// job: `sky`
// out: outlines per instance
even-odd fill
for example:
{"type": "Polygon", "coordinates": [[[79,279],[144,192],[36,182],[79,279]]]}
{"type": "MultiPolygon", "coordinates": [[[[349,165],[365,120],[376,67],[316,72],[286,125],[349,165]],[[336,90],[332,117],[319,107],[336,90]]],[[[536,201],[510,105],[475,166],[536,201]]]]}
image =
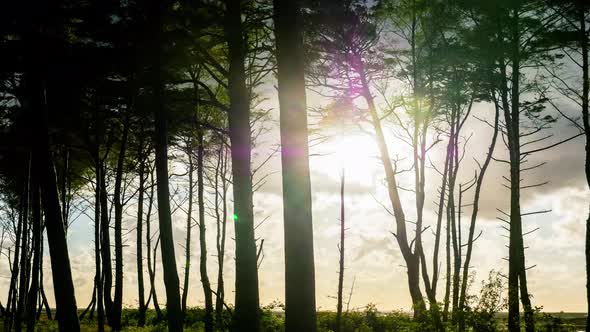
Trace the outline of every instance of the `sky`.
{"type": "MultiPolygon", "coordinates": [[[[340,173],[344,167],[346,177],[346,247],[345,294],[351,293],[350,309],[359,309],[372,302],[381,310],[409,310],[411,305],[403,259],[391,232],[395,231],[394,219],[382,206],[389,206],[382,167],[371,131],[348,130],[332,137],[328,142],[311,148],[310,164],[312,185],[317,307],[321,310],[335,310],[338,274],[339,206],[340,173]]],[[[537,231],[525,237],[528,280],[534,306],[542,306],[545,311],[585,312],[584,226],[588,211],[588,192],[583,171],[584,139],[578,138],[531,159],[539,161],[547,161],[547,165],[523,176],[528,184],[549,181],[548,185],[523,191],[522,211],[552,210],[546,214],[523,217],[524,232],[540,227],[537,231]]],[[[253,195],[256,224],[266,219],[256,230],[256,237],[264,240],[264,257],[259,270],[261,305],[267,305],[275,301],[284,302],[284,267],[280,159],[277,154],[261,170],[259,176],[270,174],[265,185],[253,195]]],[[[480,204],[481,208],[477,229],[483,232],[475,244],[471,270],[475,273],[472,292],[476,293],[481,281],[492,270],[507,274],[507,235],[500,225],[498,209],[508,211],[509,193],[502,185],[508,170],[504,163],[493,162],[486,176],[480,204]]],[[[87,215],[81,215],[69,228],[68,239],[78,306],[82,308],[88,305],[92,292],[94,272],[93,223],[87,215]]],[[[124,217],[124,306],[137,307],[137,285],[134,206],[129,206],[124,217]]],[[[473,117],[466,123],[465,136],[471,136],[466,157],[459,175],[462,184],[471,178],[475,169],[474,159],[483,160],[491,137],[491,129],[473,117]]],[[[198,267],[199,249],[196,228],[193,235],[188,306],[204,305],[198,267]]],[[[267,125],[271,130],[258,141],[254,153],[254,164],[264,160],[279,142],[277,110],[267,125]]],[[[434,225],[436,219],[434,202],[441,178],[433,169],[427,169],[425,225],[434,225]]],[[[173,216],[177,263],[180,281],[183,277],[185,226],[185,214],[179,209],[173,216]]],[[[227,303],[233,303],[234,267],[233,227],[228,226],[225,274],[227,303]]],[[[215,224],[210,218],[207,223],[208,261],[209,278],[215,287],[217,269],[215,253],[215,224]]],[[[409,150],[404,144],[394,138],[392,126],[385,126],[391,155],[406,156],[409,150]]],[[[577,133],[566,121],[558,121],[551,130],[553,142],[577,133]]],[[[0,261],[0,299],[5,302],[10,274],[5,256],[0,261]]],[[[413,220],[415,213],[413,194],[402,191],[402,202],[408,219],[413,220]]],[[[44,281],[49,301],[53,302],[50,262],[46,248],[44,281]]],[[[473,114],[481,118],[489,118],[493,112],[490,104],[474,104],[473,114]]],[[[160,268],[158,264],[157,289],[161,304],[166,302],[160,268]]],[[[433,164],[440,164],[445,143],[441,143],[431,153],[433,164]]],[[[426,232],[423,239],[427,257],[431,257],[433,234],[426,232]]],[[[412,186],[412,172],[399,175],[400,186],[412,186]]],[[[326,101],[310,92],[307,99],[310,106],[320,105],[326,101]]],[[[494,157],[501,158],[507,155],[500,140],[494,157]]],[[[465,231],[471,211],[467,206],[464,212],[463,226],[465,231]]],[[[179,179],[173,185],[185,185],[186,179],[179,179]]],[[[570,105],[564,104],[564,110],[575,111],[570,105]]],[[[473,198],[470,192],[464,199],[469,201],[473,198]]],[[[441,299],[444,291],[441,286],[438,294],[441,299]]],[[[271,106],[276,108],[276,101],[270,100],[271,106]]],[[[91,207],[85,212],[92,217],[91,207]]],[[[444,263],[444,251],[439,259],[444,263]]]]}

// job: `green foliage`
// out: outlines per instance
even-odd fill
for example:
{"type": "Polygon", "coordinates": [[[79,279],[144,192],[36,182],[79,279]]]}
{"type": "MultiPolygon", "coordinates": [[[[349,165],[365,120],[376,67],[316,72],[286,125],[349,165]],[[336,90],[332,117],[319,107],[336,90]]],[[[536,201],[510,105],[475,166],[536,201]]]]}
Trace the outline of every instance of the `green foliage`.
{"type": "MultiPolygon", "coordinates": [[[[352,311],[343,314],[342,321],[342,332],[385,332],[408,331],[424,331],[423,326],[413,321],[411,316],[407,313],[394,311],[387,313],[379,312],[374,304],[368,304],[363,311],[352,311]]],[[[318,312],[318,331],[322,332],[335,331],[336,321],[336,312],[318,312]]]]}
{"type": "Polygon", "coordinates": [[[536,323],[537,331],[542,332],[572,332],[577,331],[581,328],[577,326],[572,322],[566,322],[566,320],[563,316],[563,312],[561,312],[560,315],[549,313],[538,313],[535,319],[536,323]]]}
{"type": "Polygon", "coordinates": [[[503,278],[499,272],[491,271],[487,280],[482,281],[482,287],[478,296],[471,296],[467,299],[468,304],[465,312],[467,325],[471,327],[474,331],[487,332],[493,332],[498,331],[498,322],[496,319],[497,314],[506,308],[507,304],[506,300],[504,296],[506,287],[503,278]]]}
{"type": "MultiPolygon", "coordinates": [[[[389,312],[380,312],[374,304],[369,304],[362,310],[357,310],[344,313],[342,320],[342,332],[422,332],[435,331],[429,321],[418,323],[413,320],[410,313],[397,311],[389,312]]],[[[505,305],[499,306],[506,302],[501,295],[504,290],[504,285],[498,274],[494,272],[484,284],[480,294],[470,299],[474,307],[468,313],[468,331],[484,332],[489,331],[504,331],[505,319],[505,314],[496,310],[505,310],[505,305]]],[[[573,332],[584,329],[585,314],[559,313],[546,313],[538,312],[535,319],[538,332],[573,332]]],[[[162,332],[167,331],[167,321],[157,321],[155,311],[151,309],[147,311],[146,327],[137,327],[138,309],[124,309],[122,313],[122,321],[123,331],[134,332],[162,332]]],[[[261,332],[284,332],[284,305],[276,301],[261,308],[261,332]]],[[[204,332],[204,310],[200,308],[187,308],[185,319],[185,331],[192,332],[204,332]]],[[[318,332],[331,332],[335,331],[336,312],[323,311],[318,313],[317,320],[318,332]]],[[[50,332],[58,331],[57,320],[48,320],[43,315],[36,325],[36,331],[50,332]]],[[[81,331],[96,331],[96,320],[83,319],[81,323],[81,331]]],[[[227,323],[231,323],[231,314],[225,310],[224,315],[227,323]]],[[[3,330],[3,321],[0,319],[0,330],[3,330]]],[[[446,331],[453,331],[452,326],[447,326],[446,331]]]]}

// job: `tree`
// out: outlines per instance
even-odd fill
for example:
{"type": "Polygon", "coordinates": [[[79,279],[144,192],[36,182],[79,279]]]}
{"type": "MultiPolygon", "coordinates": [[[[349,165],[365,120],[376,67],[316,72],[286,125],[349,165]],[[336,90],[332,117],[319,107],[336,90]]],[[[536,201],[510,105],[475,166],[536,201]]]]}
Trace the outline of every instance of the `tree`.
{"type": "Polygon", "coordinates": [[[229,179],[228,154],[227,148],[224,141],[217,143],[217,151],[214,180],[215,196],[214,200],[216,224],[216,247],[218,268],[217,279],[216,299],[215,306],[216,327],[220,330],[224,328],[223,312],[225,291],[224,280],[224,269],[227,221],[227,195],[229,179]]]}
{"type": "Polygon", "coordinates": [[[123,250],[122,227],[123,209],[122,186],[125,156],[127,151],[127,143],[129,134],[130,118],[131,109],[126,110],[119,152],[117,159],[117,165],[114,189],[114,199],[115,221],[114,229],[115,241],[115,293],[113,303],[113,309],[111,313],[112,317],[110,323],[113,330],[118,331],[121,329],[122,300],[123,294],[123,250]]]}
{"type": "Polygon", "coordinates": [[[201,282],[203,287],[205,298],[205,328],[206,332],[213,331],[213,312],[212,293],[207,271],[207,256],[206,235],[205,214],[204,191],[204,170],[203,163],[205,151],[204,144],[204,128],[197,128],[197,175],[198,179],[197,190],[197,195],[199,210],[199,232],[200,254],[200,266],[201,282]]]}
{"type": "Polygon", "coordinates": [[[137,227],[136,231],[137,239],[137,246],[136,250],[137,260],[138,289],[139,311],[138,324],[141,328],[145,323],[147,306],[145,299],[144,279],[143,256],[143,244],[142,240],[143,234],[144,210],[144,197],[146,192],[146,188],[145,186],[148,180],[148,169],[146,162],[149,156],[149,143],[145,143],[143,127],[139,134],[141,135],[139,140],[137,156],[139,159],[138,174],[139,178],[137,218],[137,227]]]}
{"type": "Polygon", "coordinates": [[[260,330],[258,280],[256,252],[256,245],[254,235],[254,223],[252,195],[251,160],[251,153],[250,102],[245,75],[245,64],[244,31],[242,27],[242,9],[239,1],[235,0],[227,3],[225,22],[225,31],[229,53],[228,90],[230,101],[228,117],[229,133],[231,152],[234,206],[234,222],[236,249],[235,253],[236,261],[236,288],[234,322],[234,328],[238,331],[256,331],[260,330]]]}
{"type": "Polygon", "coordinates": [[[162,261],[167,299],[167,316],[169,332],[183,331],[182,321],[183,317],[180,303],[179,282],[176,265],[170,205],[170,197],[168,183],[168,134],[166,121],[166,111],[163,96],[164,84],[162,76],[163,57],[162,59],[163,35],[162,11],[166,8],[159,1],[151,2],[150,15],[154,36],[154,43],[156,50],[153,59],[152,85],[153,93],[153,101],[155,117],[155,157],[157,181],[157,197],[160,232],[162,261]]]}
{"type": "Polygon", "coordinates": [[[509,238],[508,307],[508,331],[520,331],[519,299],[523,304],[526,331],[530,332],[535,330],[533,311],[527,281],[527,268],[525,262],[524,236],[533,231],[523,232],[522,217],[549,212],[547,211],[521,212],[521,191],[530,188],[539,187],[545,183],[527,184],[522,181],[522,173],[536,169],[544,164],[520,167],[532,154],[543,151],[570,140],[566,140],[540,148],[523,148],[546,140],[549,136],[538,138],[537,134],[548,127],[555,119],[544,111],[549,100],[544,92],[543,81],[535,77],[527,77],[527,73],[536,68],[541,68],[550,61],[551,57],[544,41],[546,31],[555,24],[558,15],[545,11],[544,1],[502,1],[491,4],[469,4],[468,9],[475,24],[471,38],[472,45],[488,58],[493,70],[490,80],[498,92],[498,101],[502,111],[500,128],[509,156],[507,160],[501,159],[509,168],[510,212],[502,212],[502,218],[508,225],[509,238]]]}
{"type": "Polygon", "coordinates": [[[344,169],[342,169],[340,191],[340,226],[339,263],[339,273],[338,286],[337,297],[336,328],[336,332],[340,332],[342,329],[341,320],[342,316],[343,296],[344,267],[345,251],[345,207],[344,199],[345,191],[345,176],[344,169]]]}
{"type": "Polygon", "coordinates": [[[278,89],[279,96],[283,195],[284,228],[285,236],[285,328],[286,332],[305,331],[316,332],[315,271],[313,241],[312,207],[309,169],[306,97],[305,86],[301,4],[300,1],[274,0],[274,15],[276,46],[278,89]]]}
{"type": "Polygon", "coordinates": [[[183,314],[186,314],[186,303],[188,294],[189,284],[190,262],[191,250],[190,252],[191,245],[191,231],[193,222],[192,217],[193,193],[194,193],[193,184],[194,164],[192,155],[194,146],[192,137],[187,139],[185,147],[188,160],[188,200],[186,228],[185,259],[184,279],[182,297],[182,308],[183,314]]]}
{"type": "MultiPolygon", "coordinates": [[[[544,67],[555,82],[552,86],[556,92],[579,106],[581,115],[580,119],[563,113],[555,103],[551,103],[556,110],[583,133],[586,139],[585,152],[585,163],[584,170],[587,184],[590,188],[590,131],[589,108],[589,93],[590,89],[589,76],[590,69],[589,58],[590,33],[588,19],[590,15],[590,7],[587,2],[575,0],[553,0],[548,2],[553,11],[560,19],[547,38],[551,46],[557,45],[561,47],[559,56],[572,60],[564,62],[574,66],[581,71],[582,84],[570,82],[562,77],[567,77],[566,73],[549,66],[544,67]]],[[[586,298],[590,309],[590,214],[586,221],[586,236],[585,245],[587,284],[586,298]]],[[[590,332],[590,315],[586,324],[586,330],[590,332]]]]}

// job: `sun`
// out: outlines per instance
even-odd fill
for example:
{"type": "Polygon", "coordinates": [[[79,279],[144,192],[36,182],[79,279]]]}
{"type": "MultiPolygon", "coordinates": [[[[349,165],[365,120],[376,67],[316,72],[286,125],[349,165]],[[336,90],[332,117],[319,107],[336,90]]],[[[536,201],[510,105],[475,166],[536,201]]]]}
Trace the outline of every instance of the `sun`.
{"type": "Polygon", "coordinates": [[[310,160],[310,167],[313,172],[328,176],[334,179],[339,179],[344,169],[347,183],[356,183],[367,186],[370,186],[375,184],[379,163],[377,159],[379,155],[375,141],[370,135],[362,133],[355,133],[353,134],[347,134],[335,135],[331,137],[324,143],[311,149],[312,157],[310,160]]]}

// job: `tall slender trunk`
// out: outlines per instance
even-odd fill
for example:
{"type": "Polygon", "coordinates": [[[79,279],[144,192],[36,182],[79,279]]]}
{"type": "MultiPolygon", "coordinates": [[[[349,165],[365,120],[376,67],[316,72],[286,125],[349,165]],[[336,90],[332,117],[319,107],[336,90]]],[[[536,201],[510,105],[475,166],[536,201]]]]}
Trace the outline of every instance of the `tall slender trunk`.
{"type": "Polygon", "coordinates": [[[204,198],[204,169],[203,165],[204,155],[204,147],[203,128],[198,128],[197,131],[198,148],[197,159],[197,175],[198,179],[197,194],[199,210],[199,233],[200,255],[200,276],[204,294],[205,304],[205,332],[212,332],[214,327],[213,324],[213,307],[211,287],[208,275],[207,266],[207,255],[206,232],[205,207],[204,198]]]}
{"type": "Polygon", "coordinates": [[[7,302],[6,312],[10,317],[9,322],[11,327],[14,319],[14,313],[16,310],[16,305],[14,304],[17,296],[17,280],[19,273],[19,263],[20,251],[21,247],[19,244],[21,240],[23,223],[23,210],[24,190],[21,198],[18,221],[15,237],[15,248],[11,271],[11,278],[9,288],[9,292],[7,302]]]}
{"type": "Polygon", "coordinates": [[[519,332],[519,323],[518,316],[519,312],[518,295],[519,291],[524,310],[525,328],[526,332],[534,332],[534,317],[527,286],[524,248],[522,230],[522,222],[520,202],[520,164],[521,160],[520,147],[520,121],[519,117],[520,107],[520,20],[518,3],[511,11],[512,15],[510,24],[512,41],[510,58],[512,70],[511,77],[511,102],[510,109],[504,109],[507,127],[510,158],[510,188],[511,192],[510,207],[509,259],[509,332],[519,332]]]}
{"type": "Polygon", "coordinates": [[[41,151],[40,161],[41,175],[44,180],[42,183],[42,198],[45,215],[47,233],[51,259],[52,273],[56,303],[56,309],[59,313],[58,318],[59,331],[72,332],[80,331],[72,276],[63,221],[59,207],[59,202],[56,181],[55,171],[48,147],[41,151]]]}
{"type": "Polygon", "coordinates": [[[43,241],[44,224],[43,224],[40,235],[40,256],[41,258],[39,262],[40,266],[39,267],[39,290],[41,302],[40,305],[40,309],[38,310],[36,319],[39,320],[40,318],[41,309],[45,306],[46,315],[48,320],[52,320],[52,312],[49,306],[45,292],[44,288],[44,284],[43,279],[44,281],[43,264],[43,251],[44,245],[43,247],[44,239],[43,241]]]}
{"type": "MultiPolygon", "coordinates": [[[[2,232],[0,236],[0,255],[1,255],[3,250],[6,232],[7,230],[6,228],[2,228],[2,232]]],[[[0,317],[4,317],[5,313],[5,309],[0,300],[0,317]]],[[[10,265],[10,260],[9,263],[10,265]]]]}
{"type": "Polygon", "coordinates": [[[383,131],[381,124],[381,120],[378,114],[373,97],[370,91],[369,85],[364,72],[364,68],[360,67],[359,72],[363,89],[363,96],[368,105],[372,123],[375,131],[375,135],[380,153],[380,158],[383,165],[386,177],[389,198],[393,209],[396,226],[396,231],[395,236],[406,264],[408,279],[408,286],[413,305],[414,313],[414,318],[418,320],[423,320],[426,309],[423,296],[420,287],[420,259],[419,252],[412,252],[407,235],[405,215],[398,190],[397,182],[383,131]]]}
{"type": "Polygon", "coordinates": [[[36,158],[36,173],[40,179],[41,193],[51,261],[54,290],[58,315],[58,325],[60,331],[76,332],[80,331],[74,287],[67,245],[64,221],[61,212],[56,173],[49,143],[48,112],[46,100],[46,90],[40,78],[34,77],[32,81],[32,100],[34,104],[31,108],[37,112],[38,121],[36,130],[39,136],[33,151],[36,158]]]}
{"type": "Polygon", "coordinates": [[[301,8],[298,1],[282,0],[274,0],[274,13],[279,95],[283,199],[285,254],[285,284],[286,288],[285,299],[285,332],[316,331],[315,271],[314,256],[312,206],[310,178],[306,94],[305,89],[305,73],[301,8]]]}
{"type": "Polygon", "coordinates": [[[122,304],[123,296],[123,250],[122,227],[123,210],[122,193],[123,171],[126,152],[130,121],[130,114],[131,110],[127,108],[123,127],[123,131],[120,143],[120,148],[117,161],[117,167],[115,179],[113,203],[114,205],[114,223],[115,257],[115,286],[113,304],[111,315],[111,327],[113,331],[121,331],[121,325],[122,304]]]}
{"type": "Polygon", "coordinates": [[[29,220],[30,189],[31,185],[31,154],[29,154],[28,158],[25,177],[21,212],[23,216],[21,220],[22,224],[21,248],[19,276],[19,284],[17,304],[15,318],[15,331],[20,332],[22,327],[22,321],[24,317],[24,311],[26,303],[26,297],[28,285],[27,284],[26,272],[27,258],[29,254],[29,242],[28,244],[29,230],[28,228],[29,220]]]}
{"type": "Polygon", "coordinates": [[[343,329],[342,328],[341,324],[343,301],[343,292],[344,270],[345,248],[345,204],[344,200],[345,188],[345,170],[343,167],[341,176],[340,195],[340,233],[339,256],[339,275],[337,297],[336,329],[334,331],[339,332],[343,329]]]}
{"type": "Polygon", "coordinates": [[[236,331],[250,331],[255,332],[260,330],[259,297],[256,244],[254,235],[253,194],[251,171],[251,144],[250,107],[249,92],[246,85],[245,67],[246,45],[244,41],[244,32],[242,24],[242,12],[240,0],[227,1],[227,9],[224,29],[228,41],[229,55],[229,75],[228,80],[230,103],[230,109],[228,114],[232,164],[234,204],[235,252],[236,269],[234,326],[236,331]]]}
{"type": "Polygon", "coordinates": [[[454,111],[452,114],[450,128],[451,126],[449,141],[449,150],[447,154],[447,158],[449,177],[447,188],[443,192],[448,194],[447,198],[446,213],[446,239],[445,243],[446,261],[446,271],[445,290],[443,316],[443,321],[447,321],[450,305],[452,277],[451,243],[452,224],[454,223],[453,219],[454,197],[454,191],[450,191],[454,186],[455,156],[456,151],[455,146],[456,127],[455,124],[456,119],[454,111]]]}
{"type": "MultiPolygon", "coordinates": [[[[40,257],[41,252],[40,248],[41,244],[41,221],[39,180],[35,174],[32,174],[31,189],[32,231],[32,242],[33,261],[31,283],[27,299],[26,317],[27,321],[27,332],[34,332],[35,322],[35,318],[37,299],[39,291],[39,274],[41,255],[40,257]]],[[[35,163],[34,156],[32,162],[35,163]]]]}
{"type": "Polygon", "coordinates": [[[157,293],[155,287],[156,261],[155,248],[152,255],[151,240],[151,217],[153,204],[154,192],[154,188],[153,169],[150,173],[150,192],[148,200],[148,212],[147,210],[145,225],[146,223],[146,261],[148,269],[149,278],[150,286],[150,292],[146,304],[146,308],[148,307],[150,299],[153,299],[154,309],[156,312],[156,320],[161,321],[164,317],[158,302],[157,293]],[[153,256],[153,264],[152,262],[152,258],[153,256]]]}
{"type": "Polygon", "coordinates": [[[456,110],[453,111],[454,115],[454,126],[455,126],[453,138],[453,152],[451,164],[451,175],[449,179],[449,187],[448,208],[449,208],[451,240],[453,252],[452,293],[452,321],[455,325],[457,312],[459,295],[459,283],[461,263],[461,247],[457,213],[455,201],[455,193],[456,183],[459,167],[459,161],[458,150],[460,129],[459,125],[460,121],[459,106],[456,106],[456,110]]]}
{"type": "MultiPolygon", "coordinates": [[[[437,221],[435,235],[435,243],[433,255],[433,270],[431,288],[435,293],[438,286],[438,282],[440,274],[439,269],[439,255],[442,230],[442,225],[443,215],[446,211],[445,206],[445,199],[447,191],[447,184],[449,172],[449,157],[451,153],[452,143],[450,138],[446,149],[445,162],[440,190],[440,195],[438,204],[437,221]]],[[[446,321],[448,310],[448,297],[446,296],[449,292],[445,292],[445,297],[443,301],[443,313],[442,320],[446,321]]],[[[437,310],[441,310],[438,307],[437,310]]]]}
{"type": "MultiPolygon", "coordinates": [[[[95,166],[95,207],[94,222],[95,268],[95,273],[94,282],[96,294],[97,318],[97,328],[99,332],[104,332],[104,327],[103,286],[101,268],[101,213],[105,213],[101,209],[101,194],[102,190],[101,181],[102,175],[101,177],[102,170],[100,158],[100,145],[98,141],[96,143],[94,154],[95,166]]],[[[97,140],[100,134],[97,129],[97,140]]],[[[98,111],[95,116],[98,118],[98,111]]]]}
{"type": "Polygon", "coordinates": [[[60,195],[61,193],[62,214],[64,219],[64,223],[66,234],[66,236],[69,226],[68,218],[69,214],[69,198],[68,196],[70,184],[69,178],[70,166],[70,152],[68,146],[64,147],[63,158],[61,186],[60,195]]]}
{"type": "Polygon", "coordinates": [[[459,301],[458,306],[459,311],[458,324],[459,332],[465,332],[465,308],[466,304],[469,267],[471,260],[473,250],[475,227],[479,210],[479,203],[480,193],[483,186],[484,177],[488,167],[492,159],[499,130],[499,117],[500,111],[498,103],[495,99],[494,102],[495,108],[494,129],[492,138],[487,155],[483,164],[480,168],[479,173],[477,177],[475,191],[473,201],[473,205],[467,243],[467,249],[463,266],[459,301]]]}
{"type": "Polygon", "coordinates": [[[108,323],[111,326],[113,301],[111,296],[112,282],[111,242],[110,239],[110,223],[107,192],[106,181],[106,167],[105,167],[104,158],[101,162],[100,177],[100,208],[101,212],[100,217],[100,234],[102,266],[102,274],[103,292],[105,312],[108,323]]]}
{"type": "Polygon", "coordinates": [[[167,318],[169,331],[173,332],[182,331],[183,327],[182,323],[183,319],[180,300],[179,284],[173,236],[168,175],[168,135],[166,113],[164,101],[164,83],[162,75],[163,64],[163,13],[165,9],[164,4],[153,0],[150,16],[153,21],[155,54],[153,58],[152,82],[153,88],[153,101],[155,116],[155,157],[157,181],[157,197],[160,232],[162,261],[167,300],[167,318]]]}
{"type": "Polygon", "coordinates": [[[186,305],[188,293],[189,285],[190,262],[191,252],[191,240],[192,218],[193,192],[193,180],[194,166],[192,157],[193,149],[192,143],[187,145],[186,149],[189,164],[188,175],[189,188],[188,195],[188,207],[187,211],[185,251],[184,281],[183,284],[182,301],[181,303],[183,314],[186,314],[186,305]]]}
{"type": "Polygon", "coordinates": [[[138,173],[139,177],[138,200],[136,235],[136,255],[138,286],[138,298],[139,302],[138,315],[138,326],[145,326],[146,312],[147,309],[145,301],[145,297],[143,269],[143,245],[142,241],[143,223],[143,213],[146,177],[145,170],[146,167],[145,162],[148,153],[143,150],[143,139],[140,139],[138,155],[140,159],[138,173]]]}
{"type": "MultiPolygon", "coordinates": [[[[580,47],[582,55],[582,77],[583,81],[582,88],[582,118],[584,131],[586,140],[585,151],[585,173],[587,184],[590,188],[590,131],[589,108],[589,93],[590,89],[589,64],[589,32],[587,31],[586,18],[588,7],[582,0],[578,4],[578,10],[580,29],[580,47]]],[[[587,276],[586,291],[587,302],[590,309],[590,213],[586,222],[585,257],[586,255],[586,274],[587,276]]],[[[590,316],[588,314],[586,324],[586,331],[590,332],[590,316]]]]}
{"type": "Polygon", "coordinates": [[[216,166],[215,187],[216,192],[215,197],[215,206],[217,225],[217,233],[216,242],[218,265],[216,299],[215,309],[216,317],[216,328],[224,330],[223,310],[225,290],[223,277],[224,269],[224,262],[226,235],[227,217],[227,192],[228,188],[227,184],[228,168],[227,155],[223,141],[220,145],[218,155],[218,161],[216,166]],[[219,178],[221,181],[221,192],[219,186],[219,178]],[[219,207],[221,203],[221,214],[219,207]]]}

